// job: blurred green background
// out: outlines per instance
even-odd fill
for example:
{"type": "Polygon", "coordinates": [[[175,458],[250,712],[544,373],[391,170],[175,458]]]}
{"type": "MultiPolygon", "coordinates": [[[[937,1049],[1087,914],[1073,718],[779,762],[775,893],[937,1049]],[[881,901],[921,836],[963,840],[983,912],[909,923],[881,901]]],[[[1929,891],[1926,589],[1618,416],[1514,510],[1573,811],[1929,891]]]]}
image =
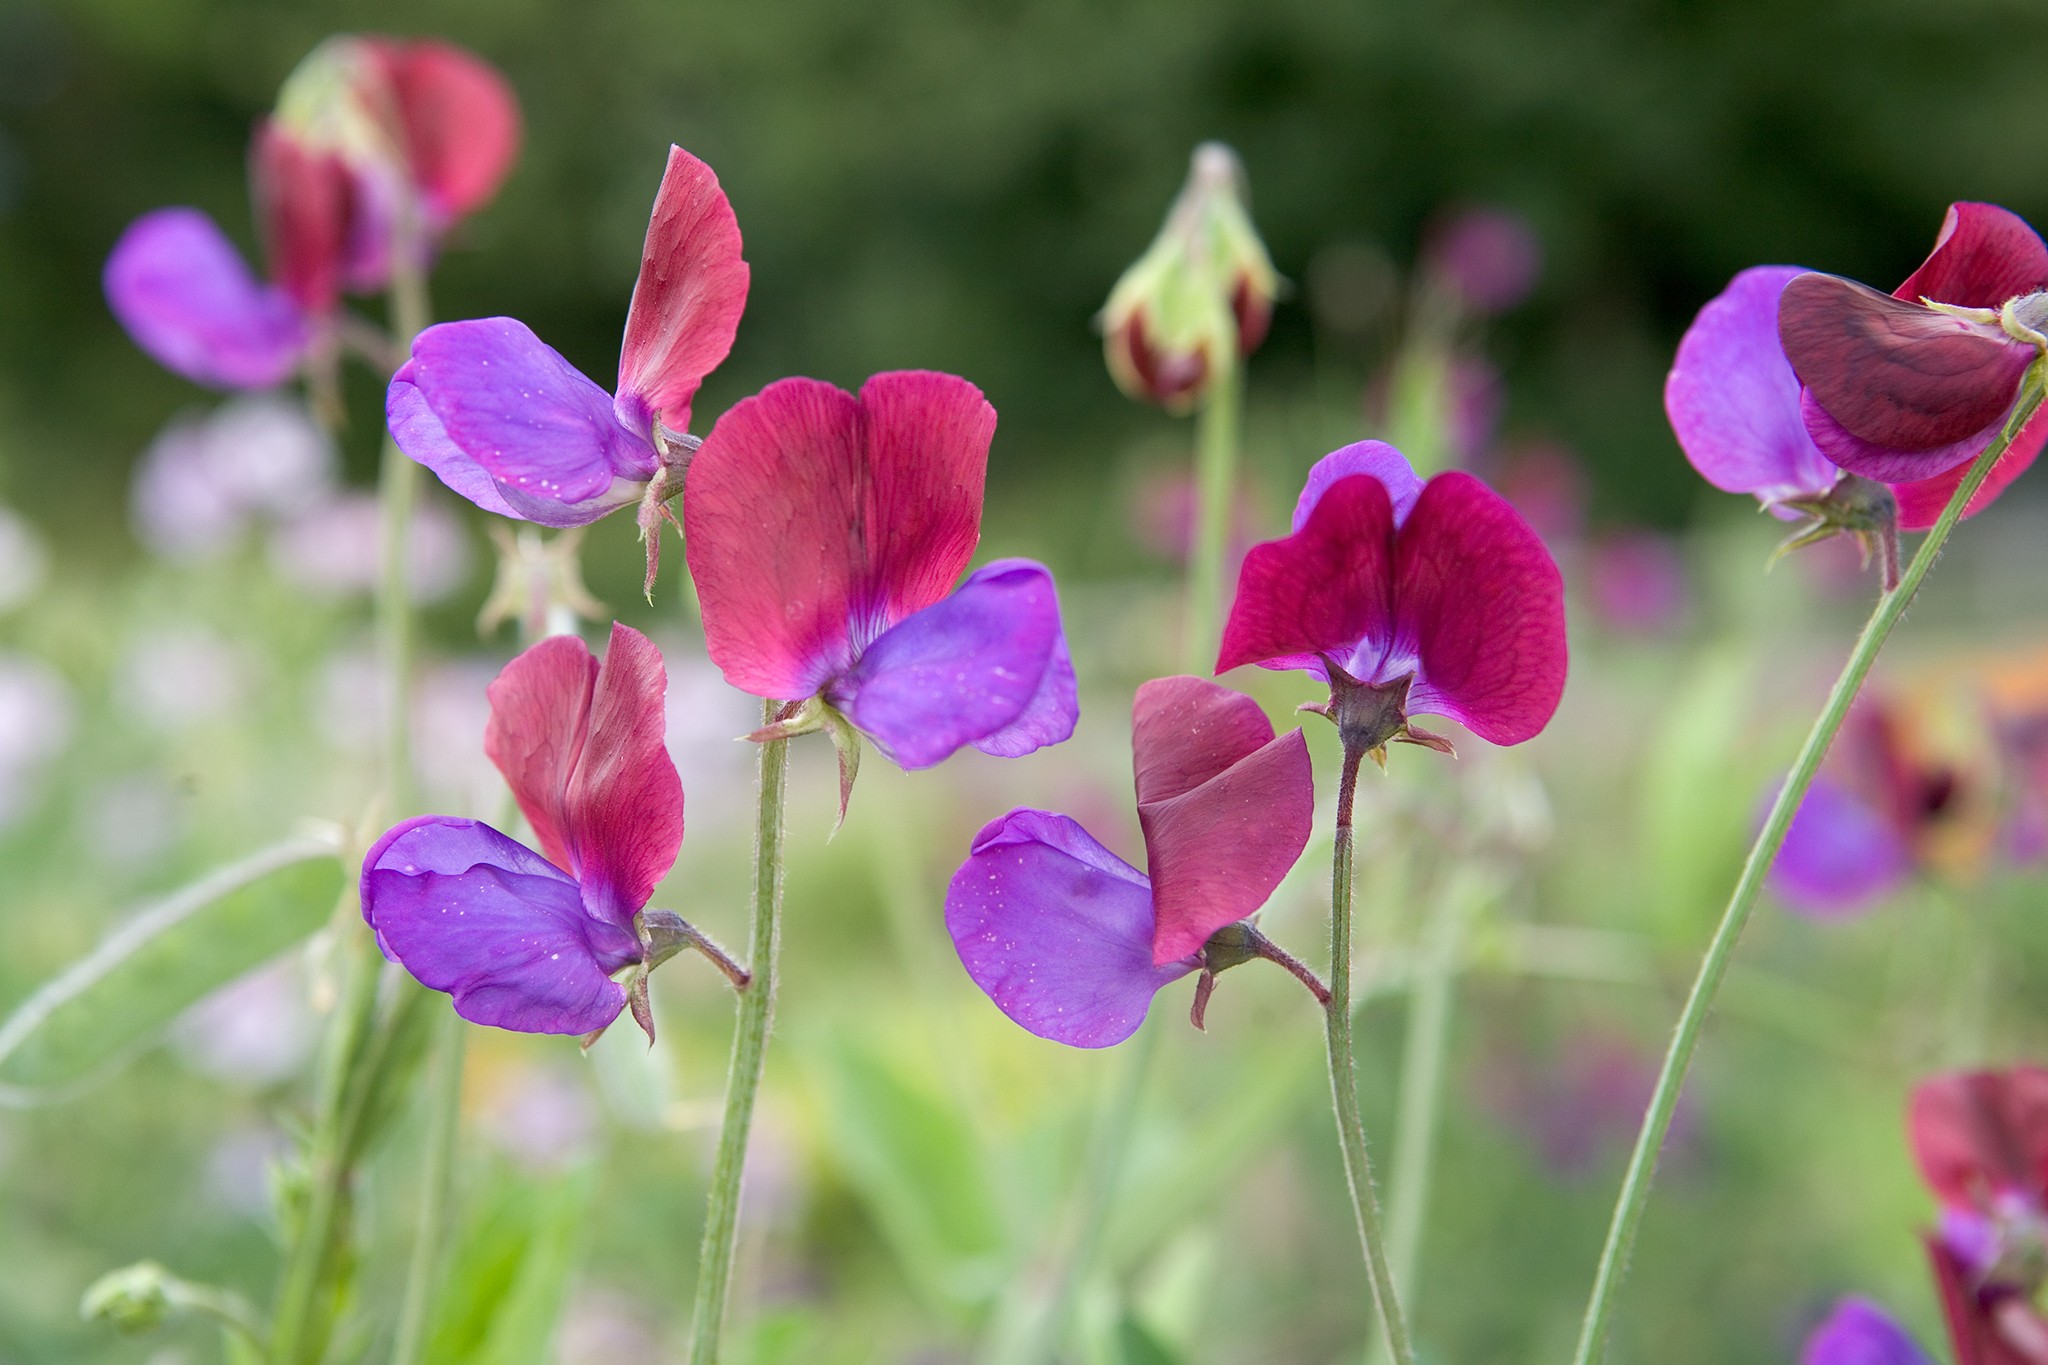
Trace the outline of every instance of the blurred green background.
{"type": "MultiPolygon", "coordinates": [[[[754,1158],[736,1359],[748,1362],[997,1362],[1054,1277],[1092,1116],[1122,1065],[1023,1036],[965,983],[937,918],[944,883],[977,825],[1016,804],[1067,810],[1134,858],[1126,735],[1130,689],[1175,667],[1176,567],[1144,518],[1185,458],[1191,428],[1123,400],[1104,373],[1091,315],[1155,230],[1197,140],[1220,136],[1245,158],[1256,219],[1292,289],[1250,371],[1247,534],[1270,536],[1317,455],[1378,429],[1368,400],[1404,333],[1405,275],[1433,223],[1473,203],[1524,216],[1545,257],[1529,302],[1459,344],[1499,366],[1505,406],[1489,467],[1543,442],[1584,472],[1583,510],[1554,532],[1573,597],[1574,677],[1558,722],[1520,752],[1403,753],[1369,790],[1362,923],[1366,1121],[1387,1170],[1405,1027],[1404,974],[1455,906],[1468,916],[1414,1313],[1426,1361],[1522,1362],[1567,1354],[1638,1104],[1765,790],[1816,708],[1871,590],[1831,548],[1763,573],[1774,529],[1691,474],[1662,420],[1661,378],[1691,313],[1743,265],[1787,260],[1890,284],[1920,260],[1950,199],[1982,198],[2048,217],[2048,123],[2037,112],[2048,12],[2026,3],[1095,4],[333,4],[0,0],[0,491],[42,564],[0,614],[0,662],[23,682],[0,710],[0,1008],[11,1008],[145,901],[312,819],[363,820],[372,754],[365,602],[346,582],[302,571],[261,519],[175,555],[137,539],[130,472],[169,418],[214,403],[134,350],[99,300],[98,267],[122,226],[155,205],[196,203],[252,247],[243,164],[248,129],[300,56],[334,30],[441,35],[500,64],[523,99],[528,145],[508,186],[449,246],[433,283],[440,317],[516,314],[593,376],[608,378],[664,146],[677,140],[715,166],[737,210],[755,282],[735,352],[704,386],[699,422],[784,373],[854,385],[876,369],[927,365],[974,378],[1000,410],[984,551],[1042,556],[1058,571],[1084,695],[1074,742],[1009,765],[971,755],[909,778],[872,759],[836,841],[823,741],[799,753],[784,1002],[754,1158]]],[[[1931,1217],[1899,1131],[1906,1088],[1932,1067],[2048,1056],[2048,934],[2039,875],[1985,855],[1846,925],[1761,910],[1712,1029],[1618,1317],[1615,1362],[1784,1361],[1837,1292],[1880,1297],[1933,1345],[1939,1333],[1914,1231],[1931,1217]]],[[[649,1054],[620,1028],[586,1061],[565,1041],[478,1036],[467,1086],[461,1245],[434,1341],[448,1362],[679,1360],[731,1008],[711,975],[685,959],[656,978],[663,1042],[649,1054]]],[[[1343,1206],[1314,1014],[1291,981],[1258,968],[1225,977],[1203,1037],[1170,990],[1125,1184],[1063,1359],[1099,1365],[1361,1361],[1372,1318],[1343,1206]]],[[[147,1255],[265,1302],[275,1261],[265,1172],[301,1121],[325,968],[315,950],[236,987],[106,1082],[62,1103],[0,1112],[0,1361],[180,1362],[218,1358],[210,1333],[190,1324],[129,1341],[76,1321],[76,1297],[98,1273],[147,1255]]],[[[652,611],[639,601],[632,527],[615,517],[585,547],[591,588],[670,654],[672,741],[689,795],[690,839],[660,899],[731,944],[743,940],[750,710],[705,661],[673,567],[652,611]]],[[[1994,660],[2044,640],[2041,498],[2024,483],[1959,537],[1881,671],[1935,696],[1971,735],[1994,660]]],[[[490,580],[482,517],[440,498],[449,543],[414,720],[429,790],[461,814],[495,808],[480,754],[481,688],[515,646],[470,627],[490,580]]],[[[362,1358],[378,1358],[406,1251],[420,1119],[402,1111],[374,1150],[363,1197],[362,1358]]],[[[1268,911],[1267,932],[1320,965],[1322,841],[1268,911]]],[[[355,371],[339,467],[365,485],[377,455],[379,380],[355,371]]],[[[1233,677],[1284,719],[1305,682],[1233,677]]],[[[1310,731],[1327,789],[1334,745],[1310,731]]]]}

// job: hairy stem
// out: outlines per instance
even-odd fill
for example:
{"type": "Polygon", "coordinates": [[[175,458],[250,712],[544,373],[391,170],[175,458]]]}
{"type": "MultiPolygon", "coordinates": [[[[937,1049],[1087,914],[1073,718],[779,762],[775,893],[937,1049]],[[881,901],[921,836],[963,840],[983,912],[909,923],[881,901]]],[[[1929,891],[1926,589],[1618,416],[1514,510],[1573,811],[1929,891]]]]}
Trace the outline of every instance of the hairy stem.
{"type": "Polygon", "coordinates": [[[1936,524],[1929,531],[1898,584],[1880,598],[1796,758],[1747,857],[1722,918],[1707,947],[1696,978],[1678,1020],[1618,1196],[1574,1355],[1575,1365],[1592,1365],[1603,1356],[1616,1296],[1651,1187],[1658,1158],[1705,1023],[1744,928],[1793,817],[1885,641],[1910,604],[1968,504],[2021,427],[2042,404],[2039,375],[2030,375],[2021,399],[1998,439],[1977,457],[1936,524]]]}
{"type": "MultiPolygon", "coordinates": [[[[723,1117],[705,1213],[689,1360],[692,1365],[716,1365],[737,1247],[745,1159],[775,1005],[783,882],[788,739],[771,739],[760,743],[750,954],[751,982],[740,994],[723,1117]]],[[[763,724],[773,723],[780,704],[764,701],[763,724]]]]}

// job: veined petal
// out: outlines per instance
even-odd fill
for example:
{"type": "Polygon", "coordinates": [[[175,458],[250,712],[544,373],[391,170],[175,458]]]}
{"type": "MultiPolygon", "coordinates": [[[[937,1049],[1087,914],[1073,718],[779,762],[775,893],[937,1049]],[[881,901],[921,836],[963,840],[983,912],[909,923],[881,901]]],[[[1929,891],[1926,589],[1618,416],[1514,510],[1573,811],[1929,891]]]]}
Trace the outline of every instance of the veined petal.
{"type": "Polygon", "coordinates": [[[462,48],[433,40],[405,42],[371,39],[365,43],[379,61],[395,98],[409,174],[422,193],[437,229],[490,200],[506,177],[520,147],[522,129],[517,97],[499,70],[462,48]]]}
{"type": "Polygon", "coordinates": [[[2048,1192],[2048,1069],[2023,1065],[2008,1070],[1947,1073],[1924,1081],[1914,1089],[1907,1118],[1910,1142],[1924,1179],[1945,1206],[1985,1210],[1996,1195],[2018,1193],[2040,1203],[2048,1192]]]}
{"type": "Polygon", "coordinates": [[[1800,384],[1779,343],[1779,298],[1788,281],[1806,271],[1792,266],[1758,266],[1739,273],[1722,293],[1702,308],[1681,342],[1665,388],[1665,407],[1675,435],[1690,464],[1710,483],[1727,492],[1752,494],[1768,504],[1827,494],[1842,475],[1815,444],[1800,413],[1800,384]]]}
{"type": "Polygon", "coordinates": [[[589,735],[592,699],[601,665],[578,637],[563,635],[544,638],[511,660],[486,690],[491,714],[485,733],[485,753],[504,777],[547,860],[573,877],[578,871],[573,847],[568,792],[589,735]]]}
{"type": "Polygon", "coordinates": [[[978,538],[986,458],[996,416],[976,387],[951,375],[902,371],[872,377],[858,398],[809,378],[781,380],[722,414],[689,466],[683,512],[690,567],[702,601],[708,650],[731,684],[757,696],[806,698],[852,664],[858,652],[891,626],[942,598],[963,569],[978,538]]]}
{"type": "Polygon", "coordinates": [[[1292,517],[1292,531],[1299,532],[1326,490],[1337,481],[1355,474],[1369,474],[1384,485],[1392,502],[1394,524],[1398,526],[1407,518],[1424,484],[1398,449],[1384,441],[1368,440],[1347,445],[1323,457],[1310,470],[1292,517]]]}
{"type": "Polygon", "coordinates": [[[229,389],[264,388],[283,382],[296,370],[309,340],[307,321],[287,295],[258,281],[211,219],[194,208],[167,208],[142,216],[123,233],[104,267],[103,286],[110,308],[138,346],[167,369],[197,383],[229,389]]]}
{"type": "Polygon", "coordinates": [[[617,402],[622,420],[635,427],[657,418],[675,432],[689,429],[691,402],[704,376],[726,358],[735,336],[749,287],[749,268],[741,256],[741,239],[735,215],[710,166],[673,144],[649,223],[622,346],[617,402]]]}
{"type": "MultiPolygon", "coordinates": [[[[903,619],[873,642],[848,672],[826,684],[825,697],[905,769],[927,768],[974,741],[1001,735],[1019,722],[1040,695],[1061,637],[1059,610],[1050,572],[1032,561],[1009,560],[983,567],[948,598],[903,619]]],[[[1062,739],[1072,732],[1074,711],[1070,694],[1061,713],[1047,716],[1046,732],[1062,739]]]]}
{"type": "Polygon", "coordinates": [[[2011,298],[2048,288],[2048,247],[2024,220],[2004,208],[1987,203],[1959,202],[1950,205],[1931,255],[1893,294],[1910,302],[1922,299],[1968,307],[1997,308],[2011,298]]]}
{"type": "Polygon", "coordinates": [[[1843,1299],[1807,1339],[1800,1357],[1800,1365],[1934,1365],[1900,1325],[1873,1302],[1853,1297],[1843,1299]]]}
{"type": "Polygon", "coordinates": [[[421,333],[386,398],[393,437],[410,457],[434,470],[455,491],[471,497],[472,465],[496,483],[497,501],[519,517],[552,526],[581,525],[637,500],[640,487],[652,476],[657,458],[651,446],[622,427],[614,416],[610,397],[514,318],[493,318],[436,325],[421,333]],[[402,383],[418,396],[397,391],[402,383]]]}
{"type": "MultiPolygon", "coordinates": [[[[1787,359],[1815,402],[1852,437],[1895,452],[1927,452],[1926,465],[1917,472],[1862,463],[1845,467],[1874,478],[1930,477],[1948,466],[1934,463],[1937,453],[1951,464],[1954,446],[1996,422],[2012,405],[2022,376],[2035,357],[2034,349],[1997,329],[1893,298],[1861,284],[1830,275],[1806,273],[1785,284],[1780,303],[1780,337],[1787,359]]],[[[1816,442],[1829,451],[1824,435],[1815,431],[1816,442]]]]}
{"type": "Polygon", "coordinates": [[[1507,501],[1470,474],[1454,470],[1432,477],[1395,541],[1395,637],[1414,644],[1419,668],[1408,698],[1410,711],[1448,715],[1491,743],[1506,745],[1522,743],[1543,730],[1560,702],[1568,668],[1562,576],[1543,542],[1507,501]]]}
{"type": "MultiPolygon", "coordinates": [[[[2035,462],[2048,438],[2048,407],[2036,412],[1997,461],[1966,507],[1963,516],[1972,517],[1993,503],[2001,493],[2035,462]]],[[[1910,532],[1932,528],[1969,471],[1968,459],[1931,478],[1891,485],[1898,506],[1899,528],[1910,532]]]]}
{"type": "Polygon", "coordinates": [[[1801,392],[1801,413],[1810,434],[1827,459],[1841,467],[1881,481],[1907,483],[1932,482],[1953,473],[1958,484],[1967,474],[1967,467],[1997,436],[2004,426],[2004,413],[1980,430],[1950,444],[1925,450],[1905,451],[1868,441],[1851,434],[1822,407],[1810,390],[1801,392]]]}
{"type": "Polygon", "coordinates": [[[1346,654],[1362,641],[1390,639],[1393,626],[1394,507],[1386,485],[1376,476],[1352,475],[1327,486],[1300,530],[1287,537],[1255,546],[1245,555],[1237,593],[1223,632],[1217,667],[1219,673],[1251,662],[1274,668],[1309,668],[1320,673],[1319,653],[1346,654]]]}
{"type": "Polygon", "coordinates": [[[1278,737],[1254,700],[1203,679],[1177,676],[1142,684],[1134,701],[1134,758],[1155,918],[1153,962],[1163,965],[1197,953],[1216,930],[1256,913],[1298,859],[1314,822],[1313,778],[1305,738],[1298,728],[1278,737]]]}
{"type": "Polygon", "coordinates": [[[522,1032],[582,1034],[607,1025],[626,1004],[626,992],[609,974],[635,960],[639,949],[631,934],[586,915],[576,882],[535,853],[481,822],[429,815],[405,822],[383,835],[364,860],[361,906],[384,951],[429,988],[451,993],[457,1013],[473,1022],[522,1032]]]}
{"type": "Polygon", "coordinates": [[[1793,910],[1818,918],[1835,918],[1862,912],[1903,883],[1911,871],[1910,853],[1900,836],[1880,812],[1825,775],[1814,780],[1794,816],[1768,878],[1771,890],[1793,910]]]}
{"type": "Polygon", "coordinates": [[[1008,1017],[1036,1035],[1077,1047],[1098,1048],[1121,1042],[1137,1030],[1157,990],[1196,969],[1190,959],[1154,965],[1151,897],[1146,878],[1107,850],[1069,817],[1020,808],[982,828],[948,888],[945,924],[970,977],[1008,1017]]]}

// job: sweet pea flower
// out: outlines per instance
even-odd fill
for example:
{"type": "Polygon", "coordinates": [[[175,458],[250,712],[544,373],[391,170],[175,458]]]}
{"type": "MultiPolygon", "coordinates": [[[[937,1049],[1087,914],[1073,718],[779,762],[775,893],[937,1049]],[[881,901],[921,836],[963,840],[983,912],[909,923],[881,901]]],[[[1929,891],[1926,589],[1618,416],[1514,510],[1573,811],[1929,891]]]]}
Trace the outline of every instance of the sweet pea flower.
{"type": "Polygon", "coordinates": [[[1442,472],[1424,483],[1394,446],[1368,440],[1335,451],[1313,466],[1295,511],[1291,536],[1255,546],[1246,557],[1216,666],[1219,673],[1251,662],[1271,669],[1302,669],[1331,685],[1331,703],[1314,708],[1337,723],[1348,752],[1366,752],[1382,763],[1390,740],[1452,752],[1448,740],[1411,725],[1410,712],[1449,716],[1493,744],[1518,745],[1543,730],[1561,699],[1568,664],[1561,575],[1539,537],[1507,502],[1477,478],[1461,471],[1442,472]]]}
{"type": "Polygon", "coordinates": [[[747,974],[678,916],[646,905],[677,855],[683,833],[683,792],[664,743],[666,674],[658,651],[641,633],[615,623],[602,664],[575,636],[552,636],[517,656],[487,689],[491,712],[484,749],[509,784],[539,844],[539,852],[477,820],[434,815],[405,820],[380,837],[363,861],[361,906],[383,952],[430,988],[448,993],[464,1019],[513,1031],[596,1036],[626,1008],[653,1039],[646,974],[682,948],[697,947],[743,989],[747,974]]]}
{"type": "Polygon", "coordinates": [[[422,332],[387,390],[387,415],[392,436],[408,456],[431,469],[451,489],[489,512],[554,527],[580,526],[636,502],[648,548],[648,586],[656,570],[659,525],[697,442],[687,435],[692,400],[704,376],[724,359],[733,341],[750,282],[736,218],[710,167],[673,145],[654,204],[625,328],[616,394],[606,393],[516,319],[501,317],[440,324],[422,332]]]}
{"type": "Polygon", "coordinates": [[[1485,318],[1505,313],[1524,301],[1533,290],[1542,271],[1542,246],[1530,223],[1517,213],[1496,207],[1477,207],[1463,211],[1436,225],[1427,238],[1422,260],[1427,276],[1469,313],[1485,318]]]}
{"type": "Polygon", "coordinates": [[[1800,1355],[1800,1365],[1935,1365],[1931,1359],[1895,1320],[1875,1303],[1855,1296],[1840,1300],[1829,1315],[1807,1339],[1800,1355]]]}
{"type": "MultiPolygon", "coordinates": [[[[2017,216],[1994,205],[1964,202],[1951,205],[1932,254],[1891,296],[1837,276],[1808,272],[1785,283],[1778,323],[1784,352],[1804,388],[1800,410],[1814,442],[1828,459],[1854,474],[1895,483],[1928,483],[1927,497],[1952,495],[1974,458],[1998,437],[2017,407],[2023,383],[2048,345],[2048,246],[2017,216]]],[[[2037,416],[2019,433],[1978,495],[1985,503],[2035,460],[2048,433],[2048,423],[2037,416]]]]}
{"type": "Polygon", "coordinates": [[[965,745],[1012,758],[1070,737],[1077,718],[1077,692],[1051,572],[1036,561],[1006,558],[984,566],[953,587],[978,542],[987,456],[997,416],[975,385],[953,375],[909,370],[875,375],[856,396],[811,378],[782,379],[723,413],[690,464],[683,513],[689,567],[699,592],[709,655],[734,688],[788,704],[757,740],[826,729],[842,758],[842,812],[863,733],[903,769],[929,768],[965,745]]]}
{"type": "Polygon", "coordinates": [[[1204,679],[1182,676],[1143,683],[1133,703],[1133,747],[1138,809],[1146,850],[1147,872],[1129,866],[1065,815],[1019,808],[984,826],[948,887],[946,925],[969,976],[1009,1018],[1036,1035],[1076,1047],[1097,1048],[1118,1044],[1137,1030],[1160,988],[1200,970],[1192,1017],[1199,1028],[1216,972],[1258,956],[1281,963],[1327,1004],[1328,995],[1307,969],[1270,943],[1248,922],[1298,859],[1310,832],[1315,798],[1305,738],[1298,728],[1280,737],[1254,700],[1204,679]]]}
{"type": "Polygon", "coordinates": [[[1952,1073],[1931,1078],[1915,1088],[1909,1110],[1909,1138],[1923,1177],[1941,1205],[1940,1223],[1925,1238],[1959,1365],[2044,1365],[2048,1360],[2048,1323],[2032,1300],[2048,1278],[2048,1070],[2024,1065],[2005,1071],[1952,1073]]]}
{"type": "Polygon", "coordinates": [[[277,113],[258,125],[250,151],[252,194],[266,249],[269,281],[257,279],[216,223],[196,208],[153,210],[129,226],[110,255],[102,279],[110,308],[138,345],[165,367],[199,384],[225,389],[259,389],[279,384],[333,347],[342,293],[378,290],[387,284],[400,223],[410,223],[419,265],[441,232],[493,195],[516,154],[520,131],[516,101],[501,76],[479,58],[445,43],[338,37],[322,45],[286,80],[277,113]]]}

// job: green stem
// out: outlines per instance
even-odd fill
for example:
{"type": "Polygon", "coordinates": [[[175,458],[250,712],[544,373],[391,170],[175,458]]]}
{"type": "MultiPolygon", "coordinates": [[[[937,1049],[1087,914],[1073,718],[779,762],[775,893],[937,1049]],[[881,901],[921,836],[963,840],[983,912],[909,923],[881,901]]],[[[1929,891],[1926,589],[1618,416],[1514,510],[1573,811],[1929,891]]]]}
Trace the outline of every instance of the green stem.
{"type": "Polygon", "coordinates": [[[1885,641],[1912,601],[1969,502],[2019,430],[2042,403],[2041,379],[2033,372],[2001,435],[1976,459],[1940,517],[1921,544],[1897,587],[1881,596],[1774,801],[1751,850],[1683,1008],[1623,1180],[1585,1314],[1574,1365],[1594,1365],[1603,1355],[1616,1295],[1650,1191],[1656,1163],[1702,1031],[1741,934],[1792,819],[1885,641]]]}
{"type": "MultiPolygon", "coordinates": [[[[776,739],[760,744],[750,955],[751,981],[740,997],[723,1118],[707,1201],[689,1359],[692,1365],[717,1365],[736,1249],[745,1159],[775,1003],[783,882],[788,740],[776,739]]],[[[764,701],[764,724],[772,723],[779,707],[764,701]]]]}
{"type": "Polygon", "coordinates": [[[428,1086],[431,1100],[421,1180],[417,1226],[392,1356],[392,1365],[416,1365],[423,1357],[428,1323],[449,1216],[457,1140],[460,1127],[462,1078],[468,1026],[451,1008],[442,1015],[434,1071],[428,1086]]]}
{"type": "Polygon", "coordinates": [[[1354,850],[1352,811],[1364,750],[1347,744],[1340,781],[1332,874],[1331,955],[1328,983],[1331,997],[1325,1009],[1328,1058],[1334,1112],[1345,1162],[1347,1182],[1373,1294],[1391,1359],[1398,1365],[1413,1365],[1412,1349],[1385,1247],[1385,1235],[1373,1182],[1357,1095],[1350,998],[1352,894],[1354,850]]]}
{"type": "Polygon", "coordinates": [[[1187,621],[1184,633],[1184,668],[1191,673],[1206,676],[1215,666],[1225,604],[1223,570],[1235,503],[1236,469],[1241,441],[1242,369],[1233,360],[1226,360],[1218,369],[1197,414],[1197,490],[1196,523],[1188,572],[1187,621]]]}

